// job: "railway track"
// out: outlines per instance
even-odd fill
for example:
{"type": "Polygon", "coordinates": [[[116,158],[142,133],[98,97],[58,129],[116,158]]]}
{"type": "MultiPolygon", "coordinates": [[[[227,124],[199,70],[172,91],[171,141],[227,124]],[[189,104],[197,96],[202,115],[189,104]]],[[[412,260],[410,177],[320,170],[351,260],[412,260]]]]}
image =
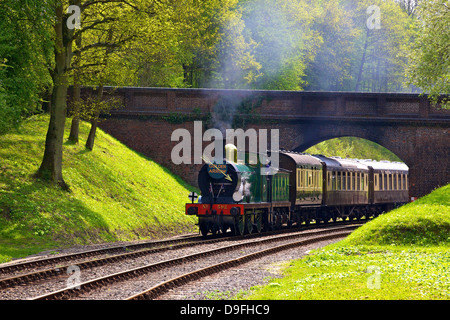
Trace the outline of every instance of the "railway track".
{"type": "Polygon", "coordinates": [[[174,239],[155,241],[148,241],[140,243],[109,247],[84,251],[78,253],[64,254],[46,258],[39,259],[39,258],[17,263],[13,262],[7,263],[0,265],[0,279],[12,274],[55,265],[60,263],[71,262],[88,258],[127,252],[150,248],[154,248],[171,245],[175,245],[189,241],[198,241],[203,239],[198,236],[189,236],[187,237],[182,237],[174,239]]]}
{"type": "MultiPolygon", "coordinates": [[[[92,259],[76,266],[85,274],[89,274],[90,279],[77,282],[73,287],[68,285],[67,276],[63,272],[59,275],[53,276],[53,285],[47,285],[49,277],[41,281],[36,285],[29,287],[27,282],[20,284],[20,291],[27,292],[28,296],[18,297],[22,299],[50,300],[55,299],[153,299],[176,287],[218,271],[233,267],[270,254],[312,242],[344,237],[359,225],[342,226],[282,233],[277,235],[257,235],[243,239],[229,238],[222,238],[199,241],[191,243],[185,239],[184,243],[162,246],[158,248],[145,249],[134,252],[116,255],[111,257],[92,259]],[[143,259],[138,267],[134,264],[138,259],[143,259]],[[123,266],[120,261],[129,261],[123,266]],[[117,264],[121,266],[112,267],[117,264]]],[[[2,294],[15,289],[6,284],[0,291],[0,298],[14,299],[12,295],[2,294]]],[[[46,270],[40,270],[42,274],[46,270]]],[[[60,269],[69,268],[65,266],[60,269]]]]}
{"type": "Polygon", "coordinates": [[[244,264],[248,262],[268,255],[299,246],[306,245],[311,243],[343,237],[351,233],[350,230],[321,236],[312,237],[306,240],[295,241],[287,244],[284,244],[265,249],[233,259],[202,268],[182,275],[163,282],[149,289],[129,297],[125,300],[151,300],[157,298],[163,294],[177,287],[182,286],[188,283],[218,272],[244,264]]]}

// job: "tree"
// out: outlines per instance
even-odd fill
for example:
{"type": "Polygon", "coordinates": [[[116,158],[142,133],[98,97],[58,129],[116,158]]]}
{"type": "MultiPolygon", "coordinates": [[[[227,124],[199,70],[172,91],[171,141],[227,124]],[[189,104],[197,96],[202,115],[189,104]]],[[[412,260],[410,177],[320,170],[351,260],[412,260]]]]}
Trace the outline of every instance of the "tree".
{"type": "MultiPolygon", "coordinates": [[[[72,121],[70,133],[68,140],[74,143],[78,143],[79,127],[80,116],[90,114],[89,119],[93,121],[96,130],[98,118],[94,120],[91,115],[97,113],[90,110],[83,110],[92,106],[99,106],[99,104],[91,103],[85,103],[81,100],[80,93],[80,88],[81,84],[99,86],[103,88],[104,83],[113,79],[118,84],[123,84],[122,79],[127,78],[116,73],[112,76],[106,76],[108,69],[108,62],[112,53],[116,53],[127,43],[134,41],[143,41],[145,34],[140,29],[136,27],[136,22],[141,20],[135,16],[141,14],[133,7],[127,9],[120,6],[113,5],[106,8],[104,3],[102,5],[92,9],[82,18],[96,21],[100,20],[104,10],[107,10],[113,19],[102,24],[101,28],[95,27],[88,30],[78,35],[76,39],[73,53],[74,57],[71,69],[73,73],[73,98],[71,108],[72,121]]],[[[90,135],[89,144],[91,151],[95,135],[90,135]]],[[[106,111],[106,106],[102,105],[101,109],[106,111]]],[[[128,75],[129,69],[122,73],[128,75]]],[[[101,93],[100,100],[104,89],[102,88],[101,93]]]]}
{"type": "Polygon", "coordinates": [[[253,50],[256,44],[245,32],[245,26],[242,16],[242,10],[238,4],[238,0],[188,0],[169,4],[170,11],[160,13],[159,25],[164,27],[156,33],[159,37],[155,40],[160,46],[144,48],[145,56],[143,63],[146,69],[144,76],[145,85],[153,84],[159,86],[209,87],[226,88],[238,88],[247,87],[258,77],[260,66],[255,60],[253,50]],[[169,34],[166,30],[170,30],[169,34]]]}
{"type": "MultiPolygon", "coordinates": [[[[67,17],[65,14],[66,5],[63,1],[56,0],[53,5],[54,19],[53,27],[55,40],[54,47],[54,52],[55,66],[51,73],[53,84],[51,103],[50,122],[46,137],[45,148],[43,160],[37,173],[37,177],[49,180],[60,185],[63,189],[68,189],[68,185],[64,181],[62,174],[62,156],[63,140],[66,112],[66,101],[68,81],[68,70],[71,66],[72,52],[72,43],[74,39],[74,29],[68,29],[65,24],[67,17]]],[[[80,5],[80,0],[76,4],[80,5]]]]}
{"type": "Polygon", "coordinates": [[[52,53],[52,38],[49,30],[51,17],[49,13],[49,1],[35,0],[24,1],[8,0],[1,0],[0,5],[0,83],[3,98],[0,107],[0,134],[4,133],[13,128],[19,126],[23,118],[39,112],[43,97],[42,93],[51,85],[51,78],[48,71],[53,62],[52,53]]]}
{"type": "Polygon", "coordinates": [[[429,95],[432,102],[436,103],[440,102],[442,107],[450,108],[450,97],[439,98],[441,94],[450,94],[450,6],[447,0],[421,0],[417,13],[418,19],[416,24],[417,30],[417,34],[413,48],[409,55],[408,84],[412,84],[423,89],[429,95]]]}
{"type": "Polygon", "coordinates": [[[407,89],[403,87],[404,79],[404,72],[407,63],[406,54],[409,48],[411,41],[411,32],[410,28],[411,20],[395,1],[372,0],[362,0],[357,2],[355,10],[355,24],[364,30],[361,34],[359,45],[360,51],[358,51],[360,58],[355,65],[355,91],[388,92],[398,92],[407,89]],[[378,16],[379,24],[373,23],[371,19],[378,16]]]}
{"type": "Polygon", "coordinates": [[[270,0],[250,0],[243,3],[244,12],[243,17],[247,30],[253,40],[257,43],[254,54],[256,61],[262,65],[260,72],[263,73],[252,86],[253,88],[275,90],[302,90],[306,84],[305,79],[306,61],[311,60],[319,44],[322,40],[318,34],[311,30],[311,24],[315,15],[313,2],[302,0],[284,0],[280,1],[270,0]]]}
{"type": "Polygon", "coordinates": [[[409,15],[407,16],[412,16],[414,15],[419,3],[419,0],[396,0],[400,5],[400,7],[409,15]]]}
{"type": "MultiPolygon", "coordinates": [[[[88,31],[95,30],[102,33],[106,33],[105,29],[102,29],[103,26],[114,21],[116,14],[122,10],[133,10],[140,11],[144,7],[148,10],[152,10],[145,1],[105,0],[100,1],[92,0],[86,0],[82,2],[81,0],[52,0],[52,12],[54,16],[53,25],[54,47],[54,52],[55,66],[51,72],[53,83],[53,88],[51,102],[52,104],[49,127],[46,138],[44,155],[43,160],[37,174],[37,176],[58,184],[65,189],[69,189],[63,178],[62,171],[62,154],[64,129],[66,116],[66,105],[67,89],[69,82],[69,73],[72,67],[73,49],[73,42],[80,36],[88,31]],[[82,25],[80,29],[68,28],[67,20],[72,17],[66,13],[69,4],[77,6],[82,14],[82,25]]],[[[110,44],[106,42],[91,44],[91,48],[101,48],[108,47],[110,44]]],[[[137,26],[140,22],[136,21],[137,26]]]]}
{"type": "Polygon", "coordinates": [[[322,3],[318,9],[315,18],[313,19],[311,28],[322,41],[317,44],[316,52],[307,63],[308,67],[306,71],[307,78],[306,79],[308,83],[305,89],[310,90],[340,91],[349,91],[354,89],[351,88],[352,70],[352,64],[355,60],[355,45],[362,32],[361,28],[357,28],[352,18],[352,11],[347,9],[342,5],[340,0],[331,0],[322,3]]]}
{"type": "Polygon", "coordinates": [[[232,89],[241,88],[247,88],[259,78],[261,66],[255,59],[256,42],[250,37],[244,35],[244,31],[245,25],[242,19],[242,10],[237,7],[238,0],[230,0],[228,1],[223,1],[224,6],[218,8],[219,10],[215,18],[215,22],[218,26],[218,41],[216,45],[217,58],[217,64],[213,71],[209,86],[214,87],[220,87],[232,89]]]}

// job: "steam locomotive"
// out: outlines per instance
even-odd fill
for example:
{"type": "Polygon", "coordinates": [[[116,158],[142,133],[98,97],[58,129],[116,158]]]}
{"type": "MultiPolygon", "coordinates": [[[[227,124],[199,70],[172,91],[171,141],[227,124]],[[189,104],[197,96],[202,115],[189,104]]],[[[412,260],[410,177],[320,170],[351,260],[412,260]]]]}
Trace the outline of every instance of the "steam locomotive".
{"type": "Polygon", "coordinates": [[[264,159],[264,155],[258,155],[257,162],[249,161],[250,153],[245,152],[245,160],[237,160],[237,148],[229,143],[225,148],[225,158],[222,164],[210,163],[203,165],[198,175],[198,183],[201,193],[198,203],[186,203],[186,215],[197,215],[200,232],[204,236],[210,233],[226,232],[229,228],[234,235],[278,229],[283,226],[292,227],[301,227],[312,222],[325,224],[331,222],[350,220],[373,217],[408,202],[408,167],[403,163],[398,162],[351,159],[306,154],[282,150],[278,151],[279,161],[279,168],[271,168],[264,159]]]}

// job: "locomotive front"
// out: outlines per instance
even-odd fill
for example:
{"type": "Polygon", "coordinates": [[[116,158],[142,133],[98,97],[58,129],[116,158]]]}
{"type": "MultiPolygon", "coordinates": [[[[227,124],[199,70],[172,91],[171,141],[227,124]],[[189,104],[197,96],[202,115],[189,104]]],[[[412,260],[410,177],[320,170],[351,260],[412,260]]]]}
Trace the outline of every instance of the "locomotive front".
{"type": "Polygon", "coordinates": [[[225,145],[225,151],[226,157],[222,164],[214,162],[207,163],[201,169],[198,176],[198,184],[201,191],[201,198],[198,203],[186,204],[186,214],[199,216],[199,227],[202,235],[206,236],[208,232],[214,234],[220,231],[224,232],[229,228],[233,230],[236,226],[237,217],[244,214],[244,208],[243,204],[238,204],[246,197],[250,197],[251,176],[255,175],[255,170],[243,164],[238,164],[236,160],[236,147],[233,145],[225,145]]]}

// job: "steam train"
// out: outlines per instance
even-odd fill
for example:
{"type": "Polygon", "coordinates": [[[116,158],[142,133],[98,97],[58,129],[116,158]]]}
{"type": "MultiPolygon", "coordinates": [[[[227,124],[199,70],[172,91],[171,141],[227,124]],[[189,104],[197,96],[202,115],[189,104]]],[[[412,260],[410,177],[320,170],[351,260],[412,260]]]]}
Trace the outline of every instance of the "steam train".
{"type": "Polygon", "coordinates": [[[198,183],[201,193],[198,203],[186,203],[186,215],[197,215],[200,232],[204,236],[210,233],[226,232],[229,228],[235,235],[279,229],[283,226],[292,227],[299,227],[312,223],[325,223],[373,217],[408,202],[408,168],[405,164],[398,162],[351,159],[306,154],[279,150],[279,168],[271,169],[263,155],[258,155],[257,162],[249,161],[250,153],[245,152],[245,160],[237,161],[237,148],[229,143],[225,148],[225,158],[222,164],[211,163],[203,165],[198,175],[198,183]],[[274,170],[269,175],[266,170],[274,170]]]}

